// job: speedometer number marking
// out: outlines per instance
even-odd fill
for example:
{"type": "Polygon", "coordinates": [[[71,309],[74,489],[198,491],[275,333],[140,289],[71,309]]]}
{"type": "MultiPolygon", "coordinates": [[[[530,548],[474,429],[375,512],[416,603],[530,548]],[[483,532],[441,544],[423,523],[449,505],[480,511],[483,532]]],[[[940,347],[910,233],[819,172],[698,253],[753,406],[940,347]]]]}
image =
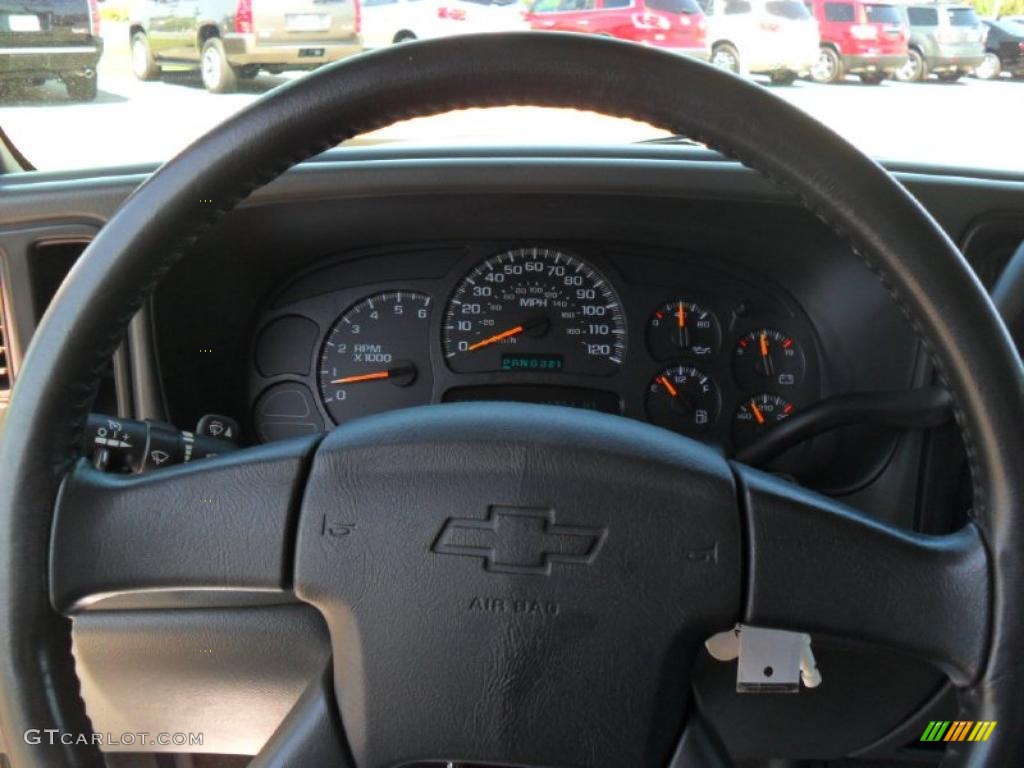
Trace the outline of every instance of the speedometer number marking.
{"type": "Polygon", "coordinates": [[[478,265],[455,289],[443,318],[443,355],[454,372],[511,371],[559,371],[602,376],[614,372],[622,364],[626,350],[625,320],[617,294],[605,278],[582,260],[559,250],[543,248],[522,248],[503,252],[478,265]]]}

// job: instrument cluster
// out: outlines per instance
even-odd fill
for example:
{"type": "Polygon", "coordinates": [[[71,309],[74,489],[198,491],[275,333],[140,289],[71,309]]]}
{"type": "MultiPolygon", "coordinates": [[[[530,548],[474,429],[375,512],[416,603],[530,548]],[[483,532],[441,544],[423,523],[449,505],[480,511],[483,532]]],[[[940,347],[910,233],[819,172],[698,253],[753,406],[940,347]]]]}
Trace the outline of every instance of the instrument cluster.
{"type": "Polygon", "coordinates": [[[327,429],[365,415],[430,403],[483,400],[543,403],[593,409],[640,419],[735,452],[801,407],[822,397],[816,338],[806,317],[774,280],[729,268],[728,262],[640,248],[550,244],[478,244],[428,246],[348,254],[299,275],[275,297],[260,318],[251,351],[250,382],[252,428],[259,441],[270,441],[327,429]]]}

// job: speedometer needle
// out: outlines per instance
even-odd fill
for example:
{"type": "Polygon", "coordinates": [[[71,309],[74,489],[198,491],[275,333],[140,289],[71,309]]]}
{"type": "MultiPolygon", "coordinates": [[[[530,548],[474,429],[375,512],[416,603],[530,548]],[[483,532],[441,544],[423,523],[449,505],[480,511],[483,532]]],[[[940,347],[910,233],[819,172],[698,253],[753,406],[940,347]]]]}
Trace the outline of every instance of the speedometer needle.
{"type": "Polygon", "coordinates": [[[548,320],[544,317],[540,317],[508,329],[499,333],[469,345],[466,351],[474,351],[486,347],[504,340],[532,330],[537,330],[537,334],[530,335],[542,335],[546,332],[548,320]]]}
{"type": "Polygon", "coordinates": [[[502,332],[474,343],[468,346],[468,351],[473,351],[504,340],[523,333],[525,329],[524,325],[519,325],[502,332]]]}

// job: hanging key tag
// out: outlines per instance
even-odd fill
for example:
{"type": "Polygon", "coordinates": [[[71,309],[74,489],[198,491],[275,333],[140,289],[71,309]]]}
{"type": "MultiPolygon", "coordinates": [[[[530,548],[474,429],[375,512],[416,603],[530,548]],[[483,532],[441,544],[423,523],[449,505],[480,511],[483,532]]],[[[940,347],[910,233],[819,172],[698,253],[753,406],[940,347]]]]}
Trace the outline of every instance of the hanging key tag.
{"type": "Polygon", "coordinates": [[[801,660],[809,646],[809,638],[806,634],[743,625],[739,635],[739,652],[736,690],[742,693],[799,693],[801,677],[801,660]]]}

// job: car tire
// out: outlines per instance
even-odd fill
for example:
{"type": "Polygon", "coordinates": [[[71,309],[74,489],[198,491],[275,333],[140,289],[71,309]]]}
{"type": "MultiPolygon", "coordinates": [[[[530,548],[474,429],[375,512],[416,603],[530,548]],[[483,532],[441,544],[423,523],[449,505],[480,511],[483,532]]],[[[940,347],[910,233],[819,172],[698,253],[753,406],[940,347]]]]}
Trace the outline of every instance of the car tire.
{"type": "Polygon", "coordinates": [[[944,83],[954,83],[960,80],[962,73],[958,71],[950,72],[939,73],[937,76],[940,81],[944,83]]]}
{"type": "Polygon", "coordinates": [[[62,77],[64,83],[70,100],[76,102],[90,102],[95,100],[98,92],[98,79],[94,73],[92,76],[76,75],[66,75],[62,77]]]}
{"type": "Polygon", "coordinates": [[[921,82],[927,78],[928,70],[927,62],[921,52],[916,49],[911,48],[908,53],[908,58],[907,62],[901,69],[896,71],[896,78],[901,81],[906,82],[921,82]]]}
{"type": "Polygon", "coordinates": [[[878,85],[882,83],[885,78],[885,74],[876,72],[874,73],[863,73],[859,75],[859,78],[862,83],[866,85],[878,85]]]}
{"type": "Polygon", "coordinates": [[[419,38],[413,33],[408,31],[404,31],[397,34],[393,40],[393,44],[401,44],[415,41],[419,38]]]}
{"type": "Polygon", "coordinates": [[[741,66],[739,54],[736,48],[732,45],[728,43],[721,43],[713,46],[710,63],[735,74],[740,74],[741,70],[741,66]]]}
{"type": "Polygon", "coordinates": [[[990,52],[986,52],[984,61],[974,69],[974,76],[983,80],[991,80],[998,79],[1002,72],[1000,58],[994,53],[990,52]]]}
{"type": "Polygon", "coordinates": [[[132,37],[130,55],[132,72],[139,81],[150,81],[158,79],[161,74],[161,69],[157,64],[148,41],[148,37],[144,32],[138,31],[132,37]]]}
{"type": "Polygon", "coordinates": [[[793,84],[798,79],[798,73],[788,70],[778,70],[770,73],[770,82],[774,85],[781,85],[788,86],[793,84]]]}
{"type": "Polygon", "coordinates": [[[208,91],[220,94],[233,92],[237,89],[238,77],[234,68],[229,62],[222,41],[215,36],[204,41],[201,49],[200,60],[200,72],[203,83],[208,91]]]}
{"type": "Polygon", "coordinates": [[[810,73],[812,78],[815,82],[831,84],[843,80],[845,76],[843,60],[835,49],[830,46],[821,46],[819,53],[819,59],[812,67],[810,73]]]}

